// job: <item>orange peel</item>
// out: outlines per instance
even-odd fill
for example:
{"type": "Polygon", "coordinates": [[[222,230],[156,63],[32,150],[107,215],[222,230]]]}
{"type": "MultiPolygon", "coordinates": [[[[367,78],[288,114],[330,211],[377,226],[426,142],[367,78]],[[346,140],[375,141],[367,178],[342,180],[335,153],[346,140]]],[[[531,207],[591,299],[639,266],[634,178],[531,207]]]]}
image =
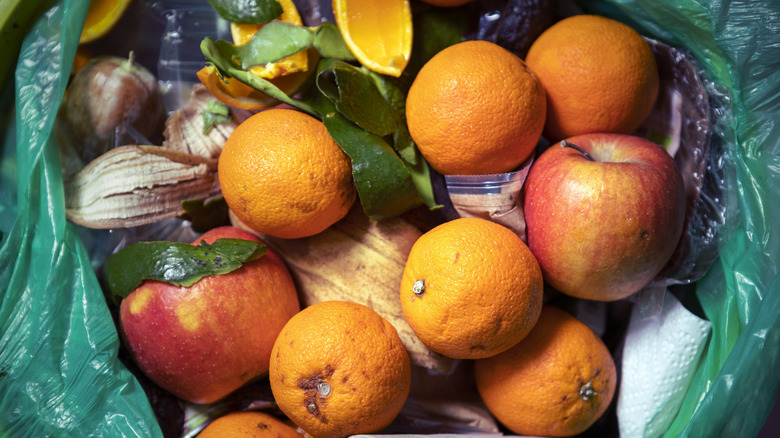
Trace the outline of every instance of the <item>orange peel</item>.
{"type": "MultiPolygon", "coordinates": [[[[277,77],[308,70],[309,69],[308,58],[306,51],[302,51],[276,61],[269,63],[263,66],[255,66],[249,69],[250,72],[264,79],[272,79],[277,77]]],[[[265,23],[259,24],[239,24],[230,22],[231,35],[235,45],[243,45],[250,41],[257,32],[263,27],[265,23]]],[[[302,20],[292,0],[278,0],[283,10],[278,20],[302,26],[302,20]]]]}
{"type": "Polygon", "coordinates": [[[129,5],[131,0],[91,0],[85,20],[84,26],[80,37],[79,44],[84,44],[95,40],[103,36],[110,31],[123,15],[129,5]]]}
{"type": "MultiPolygon", "coordinates": [[[[221,78],[213,65],[208,65],[197,72],[197,77],[210,93],[223,103],[238,108],[248,110],[259,110],[268,108],[278,105],[280,101],[247,85],[235,78],[229,77],[221,78]]],[[[268,80],[288,96],[296,93],[313,73],[312,69],[274,78],[268,80]]],[[[319,55],[316,49],[310,48],[305,52],[308,56],[308,62],[314,64],[318,61],[319,55]]]]}

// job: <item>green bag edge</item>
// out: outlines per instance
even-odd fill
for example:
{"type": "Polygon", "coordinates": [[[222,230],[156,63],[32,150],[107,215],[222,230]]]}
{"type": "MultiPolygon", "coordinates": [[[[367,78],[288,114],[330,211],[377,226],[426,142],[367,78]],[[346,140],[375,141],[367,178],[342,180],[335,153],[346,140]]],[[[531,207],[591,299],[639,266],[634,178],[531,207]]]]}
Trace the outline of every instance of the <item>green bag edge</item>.
{"type": "Polygon", "coordinates": [[[725,159],[732,160],[733,168],[724,181],[727,209],[738,212],[731,236],[720,249],[718,258],[707,274],[696,283],[696,294],[707,317],[712,323],[712,333],[696,373],[675,419],[665,436],[707,436],[750,437],[759,434],[776,401],[780,376],[776,371],[780,363],[780,284],[777,273],[780,260],[780,204],[774,201],[780,185],[780,169],[776,162],[780,154],[780,50],[775,37],[780,34],[779,8],[768,1],[712,1],[706,3],[689,0],[609,0],[578,3],[588,12],[608,16],[628,24],[643,34],[689,50],[726,95],[727,113],[722,114],[715,132],[727,147],[725,159]]]}
{"type": "MultiPolygon", "coordinates": [[[[728,202],[740,210],[739,222],[731,239],[724,245],[717,262],[697,286],[697,292],[707,316],[713,323],[713,333],[702,361],[680,411],[667,436],[751,436],[757,433],[773,406],[780,377],[769,375],[778,363],[780,288],[777,278],[778,237],[771,232],[780,217],[777,206],[771,203],[772,189],[777,186],[777,171],[770,167],[772,157],[778,156],[778,104],[772,101],[756,109],[756,104],[768,90],[777,96],[780,69],[765,73],[760,87],[746,72],[757,56],[744,60],[745,52],[733,48],[741,41],[733,34],[742,31],[744,37],[759,28],[767,29],[763,36],[777,35],[778,23],[764,20],[772,6],[767,2],[711,2],[709,6],[689,1],[684,2],[614,1],[586,5],[589,10],[627,22],[644,34],[690,50],[704,64],[707,71],[729,91],[732,98],[733,123],[719,134],[735,147],[729,151],[735,164],[735,173],[726,184],[735,192],[728,202]],[[734,394],[735,388],[749,388],[740,396],[734,394]],[[745,11],[747,17],[731,14],[733,10],[745,11]],[[722,34],[706,33],[718,28],[722,34]]],[[[3,254],[9,252],[10,242],[31,245],[45,245],[44,240],[59,237],[73,245],[61,245],[84,263],[85,254],[71,225],[55,221],[54,233],[29,241],[14,237],[14,231],[2,241],[3,254]]],[[[4,255],[0,272],[0,285],[9,280],[4,255]]],[[[29,172],[30,180],[52,181],[34,169],[29,172]]],[[[776,49],[768,53],[757,48],[761,58],[780,59],[776,49]]],[[[38,157],[44,165],[57,160],[45,153],[38,157]]],[[[88,271],[79,276],[88,285],[91,276],[88,271]]],[[[5,300],[0,315],[6,315],[5,300]]],[[[4,388],[4,380],[0,380],[0,388],[4,388]]]]}
{"type": "Polygon", "coordinates": [[[16,98],[15,115],[9,123],[10,128],[4,137],[15,142],[16,158],[18,215],[0,243],[0,353],[0,436],[119,436],[159,437],[162,433],[143,388],[117,357],[119,338],[88,255],[72,224],[66,221],[61,168],[56,145],[52,138],[53,122],[62,99],[88,6],[89,0],[58,0],[37,20],[23,41],[15,76],[17,83],[25,81],[13,91],[16,98]]]}

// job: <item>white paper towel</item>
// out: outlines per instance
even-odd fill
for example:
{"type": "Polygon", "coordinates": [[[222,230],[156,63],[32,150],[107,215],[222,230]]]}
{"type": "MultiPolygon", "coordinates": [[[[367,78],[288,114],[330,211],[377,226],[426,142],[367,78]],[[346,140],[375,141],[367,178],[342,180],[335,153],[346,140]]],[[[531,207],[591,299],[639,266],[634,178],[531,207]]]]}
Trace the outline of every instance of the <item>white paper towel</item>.
{"type": "Polygon", "coordinates": [[[663,435],[674,420],[693,377],[710,330],[711,323],[696,316],[687,310],[673,294],[667,292],[664,296],[662,311],[656,316],[648,317],[643,315],[638,306],[633,309],[625,341],[622,362],[622,380],[618,400],[617,413],[621,438],[656,437],[663,435]]]}

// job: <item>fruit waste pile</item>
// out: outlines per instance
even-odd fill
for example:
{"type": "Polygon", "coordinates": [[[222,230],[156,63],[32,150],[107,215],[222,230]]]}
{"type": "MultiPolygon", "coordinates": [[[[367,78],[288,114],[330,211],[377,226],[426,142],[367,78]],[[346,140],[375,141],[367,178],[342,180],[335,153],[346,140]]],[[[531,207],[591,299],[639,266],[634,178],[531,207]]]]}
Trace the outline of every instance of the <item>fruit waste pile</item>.
{"type": "Polygon", "coordinates": [[[122,340],[122,358],[145,388],[167,436],[294,436],[337,437],[373,433],[502,433],[539,436],[616,435],[615,408],[621,364],[615,358],[631,310],[684,268],[687,233],[698,184],[681,164],[680,141],[646,127],[663,97],[663,67],[657,60],[657,45],[625,24],[551,1],[504,1],[502,20],[490,31],[473,32],[473,17],[485,11],[481,1],[333,0],[331,16],[298,8],[304,2],[257,0],[249,10],[233,0],[209,0],[213,13],[229,24],[231,41],[206,36],[200,43],[203,67],[194,75],[187,105],[164,112],[162,95],[152,72],[130,57],[97,56],[76,67],[58,121],[68,219],[86,228],[147,230],[116,246],[99,273],[122,340]],[[528,174],[513,203],[523,222],[520,233],[486,215],[462,218],[447,195],[447,177],[485,178],[522,169],[528,174]],[[610,315],[597,324],[580,311],[589,305],[608,306],[610,315]]]}

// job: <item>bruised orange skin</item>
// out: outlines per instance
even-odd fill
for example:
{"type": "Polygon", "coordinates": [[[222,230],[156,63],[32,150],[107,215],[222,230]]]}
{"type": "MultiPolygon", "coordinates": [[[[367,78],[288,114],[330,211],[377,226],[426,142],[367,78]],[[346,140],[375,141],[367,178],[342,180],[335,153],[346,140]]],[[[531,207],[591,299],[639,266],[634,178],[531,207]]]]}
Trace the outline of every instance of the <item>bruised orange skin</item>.
{"type": "MultiPolygon", "coordinates": [[[[283,261],[269,248],[265,255],[228,274],[206,277],[189,287],[179,287],[157,281],[145,281],[122,302],[120,308],[120,326],[123,339],[134,361],[147,376],[161,387],[183,400],[204,404],[219,400],[251,380],[268,372],[271,348],[283,326],[300,308],[294,283],[283,261]]],[[[219,227],[208,232],[192,244],[200,244],[201,239],[211,243],[219,238],[238,238],[260,242],[254,235],[234,227],[219,227]]]]}

